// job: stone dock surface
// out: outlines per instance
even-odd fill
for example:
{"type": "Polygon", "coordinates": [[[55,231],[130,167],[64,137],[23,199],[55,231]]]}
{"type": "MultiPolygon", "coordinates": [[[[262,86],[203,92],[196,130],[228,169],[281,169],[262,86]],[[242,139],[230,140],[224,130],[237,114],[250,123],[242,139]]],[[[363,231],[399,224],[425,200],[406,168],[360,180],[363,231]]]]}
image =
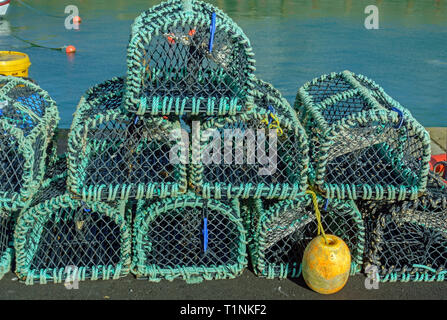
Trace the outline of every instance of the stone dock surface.
{"type": "MultiPolygon", "coordinates": [[[[101,300],[116,299],[136,299],[177,300],[181,299],[192,300],[200,299],[225,300],[304,300],[329,299],[333,300],[354,299],[447,299],[447,281],[441,282],[410,282],[380,283],[378,290],[365,288],[366,277],[361,274],[349,278],[345,288],[336,294],[327,296],[318,294],[307,288],[302,279],[272,280],[258,278],[249,270],[245,270],[241,276],[235,279],[227,280],[204,281],[198,284],[187,284],[182,280],[168,281],[163,281],[156,283],[136,279],[131,275],[118,280],[102,280],[79,282],[79,289],[67,290],[63,284],[52,284],[27,286],[18,282],[15,273],[8,272],[0,282],[0,299],[74,299],[78,300],[93,299],[101,300]]],[[[432,139],[432,154],[445,153],[447,148],[447,128],[428,128],[432,139]]],[[[59,144],[58,152],[62,153],[66,150],[68,130],[61,129],[58,134],[59,144]]]]}
{"type": "Polygon", "coordinates": [[[435,155],[443,153],[446,153],[447,147],[447,127],[428,127],[430,128],[426,128],[430,135],[432,142],[431,147],[432,145],[432,154],[435,155]]]}

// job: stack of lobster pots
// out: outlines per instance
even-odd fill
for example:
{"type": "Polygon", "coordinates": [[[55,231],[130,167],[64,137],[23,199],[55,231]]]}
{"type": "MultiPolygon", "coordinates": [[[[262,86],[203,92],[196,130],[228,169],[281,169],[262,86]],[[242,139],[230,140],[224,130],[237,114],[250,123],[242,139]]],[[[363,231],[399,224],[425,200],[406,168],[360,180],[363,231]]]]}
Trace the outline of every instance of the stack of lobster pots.
{"type": "Polygon", "coordinates": [[[14,227],[22,212],[31,205],[34,197],[41,185],[45,174],[45,169],[51,160],[52,139],[59,120],[58,110],[54,101],[46,91],[42,90],[39,86],[29,79],[9,76],[0,76],[0,214],[0,279],[11,270],[11,266],[14,259],[13,251],[14,239],[14,227]]]}
{"type": "MultiPolygon", "coordinates": [[[[446,271],[447,261],[447,183],[430,171],[429,163],[431,155],[430,136],[423,126],[419,124],[408,110],[388,95],[378,84],[364,76],[347,71],[320,76],[299,88],[294,107],[309,139],[310,169],[309,184],[326,198],[325,202],[347,200],[356,204],[361,214],[357,227],[362,229],[363,270],[373,281],[443,281],[446,271]]],[[[337,230],[342,238],[349,239],[349,233],[337,230]]]]}
{"type": "MultiPolygon", "coordinates": [[[[250,263],[255,274],[269,279],[300,277],[304,249],[321,228],[345,241],[351,252],[351,275],[367,268],[382,280],[443,280],[447,254],[445,215],[447,211],[446,185],[429,172],[430,142],[428,134],[409,112],[371,80],[348,71],[326,75],[311,81],[299,89],[293,108],[272,85],[255,77],[255,55],[245,34],[225,13],[210,4],[196,0],[168,0],[142,13],[133,23],[127,53],[127,75],[105,81],[89,89],[80,100],[69,133],[67,154],[50,157],[43,172],[38,155],[17,157],[34,163],[23,165],[26,170],[39,170],[38,184],[24,181],[23,185],[34,192],[22,192],[21,199],[28,202],[17,220],[14,236],[15,270],[20,279],[28,284],[93,279],[117,279],[132,273],[137,277],[153,281],[181,279],[193,284],[204,280],[236,278],[250,263]],[[321,212],[321,225],[317,221],[317,212],[321,212]]],[[[49,142],[31,145],[35,135],[19,149],[46,148],[49,142]]],[[[20,144],[26,135],[11,129],[20,144]]],[[[45,124],[51,133],[55,124],[48,120],[45,124]]],[[[15,174],[0,181],[13,181],[15,174]]],[[[30,119],[39,119],[34,110],[30,119]]],[[[5,259],[11,259],[9,250],[5,259]]]]}
{"type": "Polygon", "coordinates": [[[133,226],[131,272],[138,277],[152,281],[182,279],[190,283],[214,279],[235,278],[247,267],[250,248],[256,256],[265,249],[251,245],[253,237],[251,221],[261,224],[261,205],[269,206],[286,199],[302,199],[307,188],[308,150],[306,135],[293,109],[273,86],[255,77],[255,61],[250,42],[241,29],[222,11],[205,2],[173,0],[165,2],[142,13],[134,22],[127,52],[127,76],[106,81],[89,90],[79,104],[69,135],[68,166],[68,188],[83,203],[126,203],[124,215],[127,224],[133,226]]]}

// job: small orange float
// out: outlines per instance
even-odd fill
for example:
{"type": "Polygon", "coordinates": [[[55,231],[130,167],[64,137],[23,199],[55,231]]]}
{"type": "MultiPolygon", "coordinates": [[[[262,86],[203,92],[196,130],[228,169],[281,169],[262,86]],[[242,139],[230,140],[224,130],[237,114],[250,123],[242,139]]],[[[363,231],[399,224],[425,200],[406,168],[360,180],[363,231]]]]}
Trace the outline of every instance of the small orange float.
{"type": "Polygon", "coordinates": [[[66,53],[74,53],[76,52],[76,48],[74,46],[70,45],[66,47],[66,53]]]}

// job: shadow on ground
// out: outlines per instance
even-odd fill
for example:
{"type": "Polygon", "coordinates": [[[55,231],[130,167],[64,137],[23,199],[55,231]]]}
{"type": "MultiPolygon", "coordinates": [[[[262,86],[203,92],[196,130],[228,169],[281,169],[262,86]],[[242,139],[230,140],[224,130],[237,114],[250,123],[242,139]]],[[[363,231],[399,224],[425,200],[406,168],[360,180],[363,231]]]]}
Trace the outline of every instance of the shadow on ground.
{"type": "Polygon", "coordinates": [[[362,274],[350,278],[346,286],[339,292],[329,296],[317,294],[306,287],[302,278],[291,280],[270,280],[257,277],[247,269],[240,277],[229,280],[221,280],[207,281],[197,284],[188,284],[181,280],[176,280],[172,282],[166,281],[155,283],[144,280],[137,280],[131,275],[118,280],[102,280],[79,282],[79,289],[67,290],[63,284],[47,284],[43,285],[37,284],[29,286],[12,279],[17,279],[13,273],[8,273],[0,282],[0,299],[81,299],[94,299],[98,300],[113,299],[125,300],[130,299],[176,300],[181,299],[196,300],[301,300],[332,299],[330,300],[353,299],[447,299],[447,282],[418,283],[412,282],[381,283],[378,290],[366,290],[364,284],[366,279],[362,274]]]}

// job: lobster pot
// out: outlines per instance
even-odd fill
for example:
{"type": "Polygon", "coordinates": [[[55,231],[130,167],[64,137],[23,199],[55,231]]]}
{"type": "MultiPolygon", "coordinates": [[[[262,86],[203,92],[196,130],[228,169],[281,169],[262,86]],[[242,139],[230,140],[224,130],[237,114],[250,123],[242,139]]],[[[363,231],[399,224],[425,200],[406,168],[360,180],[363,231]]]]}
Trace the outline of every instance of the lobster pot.
{"type": "Polygon", "coordinates": [[[0,211],[0,281],[6,273],[10,271],[12,256],[11,239],[12,241],[11,222],[11,218],[10,214],[4,211],[0,211]]]}
{"type": "Polygon", "coordinates": [[[122,101],[125,90],[125,77],[115,77],[102,82],[88,89],[82,97],[78,105],[72,122],[71,129],[79,126],[87,120],[112,110],[117,111],[121,110],[122,101]]]}
{"type": "Polygon", "coordinates": [[[41,182],[44,173],[47,147],[59,119],[56,105],[47,92],[29,80],[8,76],[0,76],[0,159],[0,210],[14,211],[25,207],[27,202],[37,190],[41,182]]]}
{"type": "Polygon", "coordinates": [[[230,198],[234,197],[243,198],[255,197],[278,198],[293,198],[304,192],[307,187],[308,145],[305,132],[298,121],[295,113],[286,100],[281,97],[280,93],[267,83],[257,80],[257,88],[253,93],[255,107],[250,112],[226,117],[212,118],[197,126],[192,128],[191,185],[195,192],[206,198],[230,198]]]}
{"type": "MultiPolygon", "coordinates": [[[[301,273],[301,265],[304,251],[309,242],[317,235],[318,226],[312,200],[308,194],[294,200],[286,199],[270,205],[258,199],[252,220],[251,235],[252,241],[249,245],[249,250],[254,271],[256,275],[270,279],[279,278],[298,278],[301,273]]],[[[352,201],[332,200],[326,203],[319,197],[319,201],[323,227],[326,233],[336,235],[345,241],[351,252],[351,275],[358,273],[361,269],[363,261],[363,252],[365,237],[365,227],[360,213],[352,201]]]]}
{"type": "Polygon", "coordinates": [[[368,233],[367,242],[368,242],[365,259],[365,273],[382,282],[391,281],[444,281],[447,265],[447,185],[440,178],[430,173],[426,194],[415,201],[408,201],[381,203],[370,202],[363,206],[363,210],[370,209],[364,214],[368,233]]]}
{"type": "MultiPolygon", "coordinates": [[[[115,77],[98,84],[88,89],[81,99],[78,105],[71,125],[71,129],[84,125],[85,121],[109,110],[121,110],[122,96],[125,89],[124,77],[115,77]]],[[[58,130],[57,128],[55,134],[48,147],[48,152],[47,168],[53,167],[55,162],[58,161],[59,156],[58,153],[58,147],[57,138],[58,130]]]]}
{"type": "Polygon", "coordinates": [[[134,227],[134,237],[133,270],[137,277],[153,281],[181,279],[189,283],[195,283],[206,280],[234,278],[240,275],[247,264],[246,243],[245,232],[236,200],[229,202],[223,202],[211,199],[203,199],[192,194],[188,194],[175,198],[164,199],[159,202],[146,203],[141,200],[138,206],[134,227]]]}
{"type": "MultiPolygon", "coordinates": [[[[123,200],[173,196],[186,192],[187,182],[185,165],[188,155],[181,146],[182,140],[179,121],[171,121],[160,116],[154,117],[141,117],[125,112],[120,109],[122,101],[122,91],[112,89],[107,93],[107,84],[102,84],[89,90],[79,105],[69,134],[68,149],[68,185],[71,192],[85,200],[101,200],[112,201],[116,199],[123,200]],[[106,88],[104,95],[100,95],[101,87],[106,88]]],[[[116,79],[109,82],[111,87],[117,87],[122,88],[122,79],[116,79]]]]}
{"type": "MultiPolygon", "coordinates": [[[[240,205],[240,211],[242,220],[246,234],[246,240],[248,246],[252,245],[253,241],[254,232],[252,231],[253,227],[253,222],[256,217],[257,219],[257,213],[262,207],[263,202],[258,199],[249,198],[247,199],[239,199],[240,205]]],[[[271,200],[264,200],[264,202],[273,204],[278,202],[278,200],[275,199],[271,200]]]]}
{"type": "Polygon", "coordinates": [[[412,116],[408,111],[384,92],[377,84],[363,76],[346,71],[324,75],[309,82],[299,89],[295,103],[298,116],[308,135],[310,148],[309,153],[312,170],[309,175],[311,184],[328,198],[351,199],[396,200],[415,199],[425,191],[430,157],[430,138],[428,133],[412,116]]]}
{"type": "Polygon", "coordinates": [[[85,202],[71,199],[66,192],[65,180],[66,174],[45,181],[41,189],[34,198],[30,207],[22,212],[17,222],[14,237],[14,244],[16,255],[16,273],[21,281],[27,284],[52,282],[56,283],[99,279],[117,279],[128,274],[131,261],[131,232],[124,213],[124,203],[85,202]]]}
{"type": "Polygon", "coordinates": [[[67,155],[66,153],[58,155],[55,155],[52,161],[52,165],[47,167],[45,171],[44,180],[60,178],[65,180],[66,182],[67,172],[67,155]]]}
{"type": "Polygon", "coordinates": [[[166,114],[199,114],[218,115],[233,114],[246,110],[247,97],[252,88],[251,80],[255,69],[252,49],[249,41],[243,32],[225,13],[209,4],[197,0],[185,1],[176,0],[163,3],[141,14],[134,22],[127,52],[127,79],[126,84],[129,89],[125,95],[124,105],[127,110],[140,115],[145,114],[157,115],[166,114]]]}

